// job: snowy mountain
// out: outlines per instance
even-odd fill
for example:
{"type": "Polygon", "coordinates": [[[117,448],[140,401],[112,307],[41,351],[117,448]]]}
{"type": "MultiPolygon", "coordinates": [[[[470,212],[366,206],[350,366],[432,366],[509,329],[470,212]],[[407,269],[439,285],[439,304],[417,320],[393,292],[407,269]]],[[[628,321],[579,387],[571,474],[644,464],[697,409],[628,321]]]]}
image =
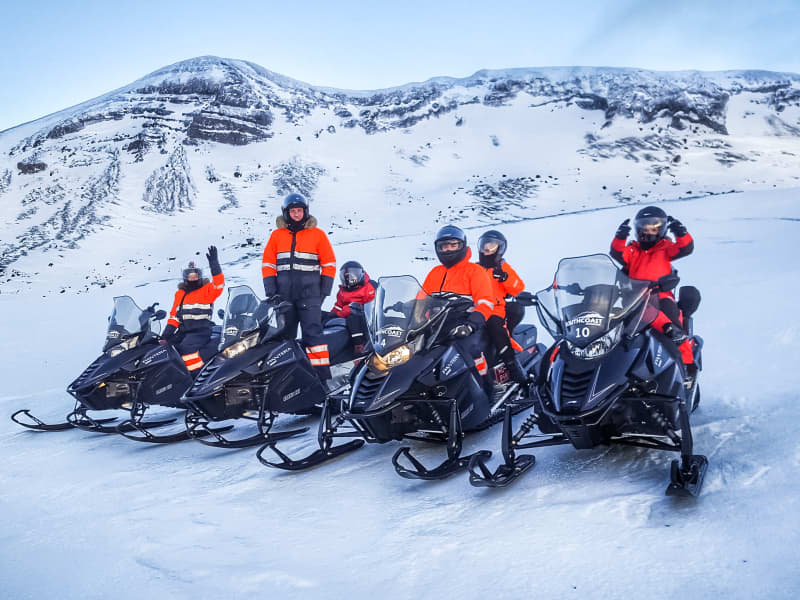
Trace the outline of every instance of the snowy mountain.
{"type": "MultiPolygon", "coordinates": [[[[731,191],[796,186],[800,176],[800,75],[757,71],[659,73],[632,69],[558,68],[481,71],[462,79],[442,77],[390,89],[358,92],[310,86],[244,61],[204,56],[165,67],[125,87],[66,110],[0,133],[1,291],[12,294],[35,286],[50,270],[92,264],[79,291],[115,282],[123,266],[147,265],[164,275],[171,258],[183,258],[220,239],[258,247],[273,221],[280,196],[295,189],[313,197],[315,212],[337,243],[378,236],[380,223],[393,222],[393,235],[431,231],[447,220],[471,226],[599,207],[731,191]],[[152,247],[169,241],[169,249],[152,247]],[[98,262],[97,248],[106,250],[98,262]]],[[[232,246],[227,257],[245,260],[257,251],[232,246]]]]}

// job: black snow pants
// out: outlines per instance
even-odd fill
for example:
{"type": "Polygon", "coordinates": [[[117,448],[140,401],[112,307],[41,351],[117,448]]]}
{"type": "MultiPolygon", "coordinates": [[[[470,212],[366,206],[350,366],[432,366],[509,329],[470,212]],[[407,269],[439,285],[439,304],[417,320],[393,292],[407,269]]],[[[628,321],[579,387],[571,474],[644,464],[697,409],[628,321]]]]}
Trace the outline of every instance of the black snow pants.
{"type": "Polygon", "coordinates": [[[330,354],[323,335],[321,302],[321,298],[305,298],[292,301],[292,308],[285,313],[287,336],[296,337],[298,324],[302,331],[302,340],[309,359],[320,379],[324,381],[331,378],[330,365],[330,354]]]}

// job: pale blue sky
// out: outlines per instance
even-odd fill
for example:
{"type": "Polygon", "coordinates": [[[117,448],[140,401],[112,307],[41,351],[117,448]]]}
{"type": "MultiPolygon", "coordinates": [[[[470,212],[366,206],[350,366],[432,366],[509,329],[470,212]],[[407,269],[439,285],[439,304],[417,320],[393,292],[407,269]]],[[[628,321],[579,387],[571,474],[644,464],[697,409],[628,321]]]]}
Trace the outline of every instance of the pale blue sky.
{"type": "Polygon", "coordinates": [[[800,72],[800,0],[747,1],[743,0],[623,0],[501,1],[438,0],[393,2],[337,0],[296,2],[200,0],[184,1],[130,0],[126,2],[40,0],[36,2],[5,2],[0,16],[0,130],[34,119],[117,88],[167,64],[206,54],[252,61],[272,70],[312,84],[355,89],[387,87],[440,75],[466,76],[481,68],[560,66],[626,66],[663,70],[699,69],[708,70],[751,68],[800,72]]]}

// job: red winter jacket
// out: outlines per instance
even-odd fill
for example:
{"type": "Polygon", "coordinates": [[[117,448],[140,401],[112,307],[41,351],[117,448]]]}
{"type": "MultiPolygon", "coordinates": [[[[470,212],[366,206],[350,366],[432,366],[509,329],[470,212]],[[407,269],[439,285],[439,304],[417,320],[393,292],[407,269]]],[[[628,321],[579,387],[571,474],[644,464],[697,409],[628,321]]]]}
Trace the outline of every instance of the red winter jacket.
{"type": "Polygon", "coordinates": [[[350,303],[355,302],[359,303],[363,305],[375,299],[375,284],[370,280],[369,276],[365,273],[365,280],[363,285],[354,290],[346,290],[340,284],[335,304],[331,312],[338,317],[346,317],[350,315],[350,303]]]}
{"type": "MultiPolygon", "coordinates": [[[[642,280],[655,281],[671,272],[671,261],[687,256],[694,250],[693,238],[687,233],[673,241],[667,238],[661,240],[648,250],[643,250],[638,242],[634,241],[627,244],[625,240],[616,238],[612,241],[610,255],[622,264],[629,277],[642,280]]],[[[673,297],[672,292],[660,292],[659,297],[673,297]]]]}

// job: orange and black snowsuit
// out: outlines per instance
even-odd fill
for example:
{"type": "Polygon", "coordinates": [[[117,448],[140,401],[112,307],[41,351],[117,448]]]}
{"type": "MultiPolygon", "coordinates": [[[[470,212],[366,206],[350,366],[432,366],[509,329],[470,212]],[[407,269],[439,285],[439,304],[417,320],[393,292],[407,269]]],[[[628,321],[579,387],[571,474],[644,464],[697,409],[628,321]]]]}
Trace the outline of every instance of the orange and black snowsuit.
{"type": "MultiPolygon", "coordinates": [[[[692,253],[694,246],[693,238],[688,232],[672,241],[666,237],[645,251],[636,240],[626,244],[626,240],[615,237],[611,245],[610,255],[623,265],[623,269],[632,279],[655,281],[672,272],[671,262],[692,253]]],[[[672,291],[660,291],[659,296],[659,304],[660,312],[652,323],[653,327],[663,332],[665,326],[671,322],[679,327],[683,327],[682,319],[672,291]]],[[[691,341],[687,340],[679,346],[683,362],[691,365],[694,361],[691,341]]]]}
{"type": "MultiPolygon", "coordinates": [[[[471,251],[468,247],[464,259],[448,268],[443,265],[438,265],[431,270],[425,279],[422,288],[429,295],[445,292],[457,294],[471,298],[474,304],[469,317],[469,322],[477,328],[484,325],[495,309],[495,296],[492,290],[492,285],[484,268],[477,264],[470,262],[471,251]]],[[[483,377],[488,373],[488,364],[482,350],[480,342],[480,332],[477,331],[464,340],[464,346],[468,348],[474,359],[477,372],[483,377]]]]}
{"type": "Polygon", "coordinates": [[[164,335],[165,338],[172,338],[175,347],[180,352],[189,371],[200,369],[208,359],[216,353],[216,342],[211,342],[213,303],[222,293],[224,286],[224,276],[221,271],[215,273],[216,269],[212,269],[212,281],[204,280],[198,289],[188,290],[184,282],[179,283],[164,335]]]}
{"type": "Polygon", "coordinates": [[[324,231],[316,227],[318,221],[310,215],[304,223],[288,224],[282,215],[276,221],[277,227],[270,236],[263,253],[262,274],[266,296],[277,294],[293,303],[294,311],[286,315],[287,329],[290,335],[295,335],[299,323],[302,330],[302,336],[308,357],[322,379],[330,378],[330,357],[328,347],[322,336],[321,303],[331,292],[336,272],[336,259],[330,243],[324,231]]]}
{"type": "Polygon", "coordinates": [[[514,307],[514,315],[507,315],[506,297],[514,297],[524,290],[524,282],[510,265],[502,259],[500,265],[487,267],[482,265],[490,279],[494,296],[494,308],[491,315],[487,321],[487,331],[500,356],[507,360],[513,359],[515,350],[519,351],[523,350],[513,339],[510,334],[519,323],[524,315],[524,308],[512,303],[514,307]]]}

